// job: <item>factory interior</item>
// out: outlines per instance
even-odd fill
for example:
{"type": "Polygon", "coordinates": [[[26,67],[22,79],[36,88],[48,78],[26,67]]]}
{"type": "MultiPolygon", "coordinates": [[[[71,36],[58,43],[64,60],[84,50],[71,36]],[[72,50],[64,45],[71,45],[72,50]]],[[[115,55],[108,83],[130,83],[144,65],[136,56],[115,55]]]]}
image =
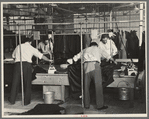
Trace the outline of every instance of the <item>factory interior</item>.
{"type": "MultiPolygon", "coordinates": [[[[2,33],[3,42],[1,42],[3,48],[1,52],[2,62],[2,78],[1,82],[2,98],[2,117],[31,117],[29,116],[38,117],[101,117],[147,117],[147,97],[146,54],[145,48],[147,43],[146,34],[146,2],[142,1],[108,2],[86,2],[34,2],[10,3],[2,2],[2,13],[1,18],[2,24],[1,26],[3,30],[2,33]],[[89,88],[90,102],[90,108],[85,108],[84,100],[88,100],[83,96],[87,94],[84,88],[84,81],[85,77],[83,69],[84,64],[82,58],[76,62],[70,64],[67,60],[72,58],[80,52],[87,48],[89,48],[91,43],[95,42],[99,44],[102,34],[108,34],[110,39],[115,45],[118,53],[114,56],[114,60],[118,63],[116,65],[111,63],[109,66],[105,65],[100,65],[101,69],[101,82],[104,100],[104,105],[108,106],[108,108],[98,109],[96,108],[97,98],[96,90],[95,86],[98,85],[92,81],[89,88]],[[24,103],[25,96],[24,83],[25,76],[23,75],[22,60],[21,56],[25,55],[20,51],[20,62],[19,72],[16,71],[15,67],[16,61],[13,56],[13,52],[17,46],[21,48],[21,44],[26,43],[26,39],[31,39],[32,41],[31,46],[39,52],[43,52],[39,49],[40,43],[42,43],[48,39],[50,48],[50,52],[47,56],[50,60],[49,62],[45,61],[40,58],[33,56],[31,59],[31,67],[30,69],[32,77],[31,82],[31,97],[29,105],[24,103]],[[16,74],[20,75],[18,90],[14,104],[10,103],[9,97],[14,85],[13,81],[16,74]]],[[[111,45],[107,48],[111,50],[111,45]]]]}

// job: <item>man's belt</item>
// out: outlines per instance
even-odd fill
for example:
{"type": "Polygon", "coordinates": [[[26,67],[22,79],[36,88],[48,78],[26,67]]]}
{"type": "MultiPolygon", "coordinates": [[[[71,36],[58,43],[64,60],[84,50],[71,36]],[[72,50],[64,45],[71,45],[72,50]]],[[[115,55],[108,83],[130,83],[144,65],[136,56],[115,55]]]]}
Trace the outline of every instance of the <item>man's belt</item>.
{"type": "Polygon", "coordinates": [[[83,63],[88,63],[92,62],[101,63],[98,61],[86,61],[83,63]]]}

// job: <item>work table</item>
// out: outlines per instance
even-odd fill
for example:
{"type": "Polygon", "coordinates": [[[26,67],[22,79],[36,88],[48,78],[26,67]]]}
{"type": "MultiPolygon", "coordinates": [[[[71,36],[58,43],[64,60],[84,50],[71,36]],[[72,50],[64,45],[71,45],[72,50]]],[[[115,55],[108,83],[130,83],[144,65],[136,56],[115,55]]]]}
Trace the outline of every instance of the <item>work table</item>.
{"type": "MultiPolygon", "coordinates": [[[[49,91],[55,91],[55,99],[61,100],[65,101],[65,100],[69,95],[69,85],[68,74],[55,74],[41,73],[37,73],[36,75],[36,79],[32,81],[32,84],[37,85],[43,85],[43,95],[44,93],[44,92],[49,91]]],[[[135,99],[134,98],[134,89],[133,91],[135,84],[134,86],[135,82],[135,76],[125,76],[123,77],[114,77],[114,82],[113,82],[109,85],[106,87],[116,87],[114,88],[122,87],[126,87],[131,89],[133,90],[130,90],[131,95],[132,95],[130,99],[131,100],[135,99]],[[123,82],[120,84],[118,83],[123,82]]],[[[47,70],[48,65],[43,67],[47,70]]],[[[56,67],[59,68],[59,66],[56,67]]]]}

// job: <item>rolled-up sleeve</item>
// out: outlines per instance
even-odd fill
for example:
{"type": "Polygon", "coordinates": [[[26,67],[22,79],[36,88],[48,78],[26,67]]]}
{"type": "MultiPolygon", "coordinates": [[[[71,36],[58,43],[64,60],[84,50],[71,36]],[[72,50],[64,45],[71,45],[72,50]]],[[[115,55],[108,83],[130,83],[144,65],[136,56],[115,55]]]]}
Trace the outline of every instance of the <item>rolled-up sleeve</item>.
{"type": "Polygon", "coordinates": [[[79,59],[81,58],[81,52],[79,53],[73,57],[73,59],[75,62],[79,59]]]}
{"type": "Polygon", "coordinates": [[[16,49],[19,47],[16,47],[12,54],[12,58],[15,58],[16,56],[16,49]]]}

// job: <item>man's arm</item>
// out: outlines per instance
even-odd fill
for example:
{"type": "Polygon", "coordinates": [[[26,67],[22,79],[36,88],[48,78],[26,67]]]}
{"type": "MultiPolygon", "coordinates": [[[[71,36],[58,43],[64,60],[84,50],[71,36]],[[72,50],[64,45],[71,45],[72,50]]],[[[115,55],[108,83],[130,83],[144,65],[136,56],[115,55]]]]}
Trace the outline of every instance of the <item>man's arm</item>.
{"type": "Polygon", "coordinates": [[[39,57],[37,58],[42,59],[48,62],[53,62],[53,60],[48,59],[45,55],[44,57],[44,53],[43,55],[42,53],[38,51],[39,50],[33,47],[31,47],[33,52],[34,56],[39,57]]]}
{"type": "Polygon", "coordinates": [[[114,42],[111,40],[112,50],[112,57],[115,56],[118,52],[117,48],[114,42]]]}
{"type": "Polygon", "coordinates": [[[79,53],[73,57],[73,59],[76,63],[81,57],[81,52],[79,53]]]}
{"type": "Polygon", "coordinates": [[[16,49],[19,47],[17,46],[13,52],[12,55],[12,57],[15,61],[15,59],[16,55],[15,57],[16,53],[16,49]]]}
{"type": "Polygon", "coordinates": [[[50,48],[51,51],[49,52],[53,53],[53,45],[52,41],[49,42],[50,48]]]}
{"type": "Polygon", "coordinates": [[[42,59],[48,62],[54,63],[52,62],[54,61],[47,58],[47,57],[43,55],[41,58],[42,59]]]}
{"type": "Polygon", "coordinates": [[[73,64],[73,60],[75,62],[79,60],[81,57],[81,52],[79,53],[72,58],[68,59],[67,58],[67,62],[70,64],[73,64]]]}
{"type": "Polygon", "coordinates": [[[109,60],[114,62],[116,65],[117,63],[108,53],[101,49],[100,50],[101,56],[105,58],[109,61],[109,60]]]}

